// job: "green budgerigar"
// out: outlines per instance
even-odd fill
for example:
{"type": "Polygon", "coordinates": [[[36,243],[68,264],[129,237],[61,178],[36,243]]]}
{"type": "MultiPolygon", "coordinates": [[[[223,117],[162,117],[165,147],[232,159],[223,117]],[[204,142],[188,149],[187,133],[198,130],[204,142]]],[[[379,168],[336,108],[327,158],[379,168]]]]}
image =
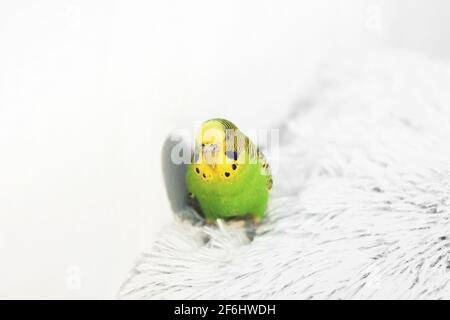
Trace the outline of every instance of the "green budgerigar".
{"type": "Polygon", "coordinates": [[[216,219],[249,216],[257,223],[261,221],[265,213],[272,184],[272,179],[269,164],[255,144],[230,121],[223,119],[212,119],[204,122],[196,134],[194,150],[191,163],[187,166],[186,181],[190,197],[197,201],[208,223],[213,223],[216,219]]]}

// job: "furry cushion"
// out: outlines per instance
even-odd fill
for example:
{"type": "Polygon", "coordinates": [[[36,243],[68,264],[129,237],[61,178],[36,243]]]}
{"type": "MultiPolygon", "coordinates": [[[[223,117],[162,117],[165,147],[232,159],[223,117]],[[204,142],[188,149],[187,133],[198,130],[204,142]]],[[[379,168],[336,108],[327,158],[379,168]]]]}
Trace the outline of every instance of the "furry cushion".
{"type": "Polygon", "coordinates": [[[450,298],[450,67],[441,63],[410,55],[392,53],[357,59],[339,60],[322,69],[316,87],[304,95],[298,106],[281,128],[280,164],[274,178],[274,189],[265,221],[257,230],[252,241],[240,227],[220,221],[217,227],[205,226],[185,218],[179,218],[164,230],[150,252],[143,254],[120,291],[120,298],[183,299],[285,299],[450,298]]]}

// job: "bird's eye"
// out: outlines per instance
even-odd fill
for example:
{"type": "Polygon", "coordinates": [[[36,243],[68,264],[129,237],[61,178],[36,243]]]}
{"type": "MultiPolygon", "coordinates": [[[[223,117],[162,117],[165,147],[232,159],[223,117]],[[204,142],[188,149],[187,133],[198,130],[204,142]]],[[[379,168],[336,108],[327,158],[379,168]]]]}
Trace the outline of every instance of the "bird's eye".
{"type": "Polygon", "coordinates": [[[236,151],[226,151],[226,154],[227,158],[232,159],[236,161],[237,161],[238,157],[238,152],[236,151]]]}

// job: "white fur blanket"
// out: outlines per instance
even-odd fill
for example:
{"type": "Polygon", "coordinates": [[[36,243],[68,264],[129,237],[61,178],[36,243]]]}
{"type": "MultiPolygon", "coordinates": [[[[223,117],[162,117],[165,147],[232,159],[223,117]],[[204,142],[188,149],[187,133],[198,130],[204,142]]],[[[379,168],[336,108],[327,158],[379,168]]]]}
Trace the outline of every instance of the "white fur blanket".
{"type": "Polygon", "coordinates": [[[118,294],[121,298],[180,299],[305,299],[450,298],[450,67],[444,64],[405,54],[390,54],[336,62],[321,69],[316,88],[305,95],[281,129],[280,169],[274,179],[275,184],[266,219],[258,229],[252,242],[238,227],[221,222],[218,227],[208,227],[180,217],[162,232],[150,253],[144,253],[118,294]]]}

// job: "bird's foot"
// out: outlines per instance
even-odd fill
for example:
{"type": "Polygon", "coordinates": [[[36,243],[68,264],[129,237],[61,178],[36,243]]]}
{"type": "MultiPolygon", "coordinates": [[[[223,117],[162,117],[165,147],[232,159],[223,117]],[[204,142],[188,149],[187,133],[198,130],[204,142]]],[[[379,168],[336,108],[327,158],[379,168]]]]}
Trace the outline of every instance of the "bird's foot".
{"type": "Polygon", "coordinates": [[[262,222],[262,217],[258,215],[254,214],[253,216],[252,214],[252,220],[255,227],[259,226],[262,222]]]}

